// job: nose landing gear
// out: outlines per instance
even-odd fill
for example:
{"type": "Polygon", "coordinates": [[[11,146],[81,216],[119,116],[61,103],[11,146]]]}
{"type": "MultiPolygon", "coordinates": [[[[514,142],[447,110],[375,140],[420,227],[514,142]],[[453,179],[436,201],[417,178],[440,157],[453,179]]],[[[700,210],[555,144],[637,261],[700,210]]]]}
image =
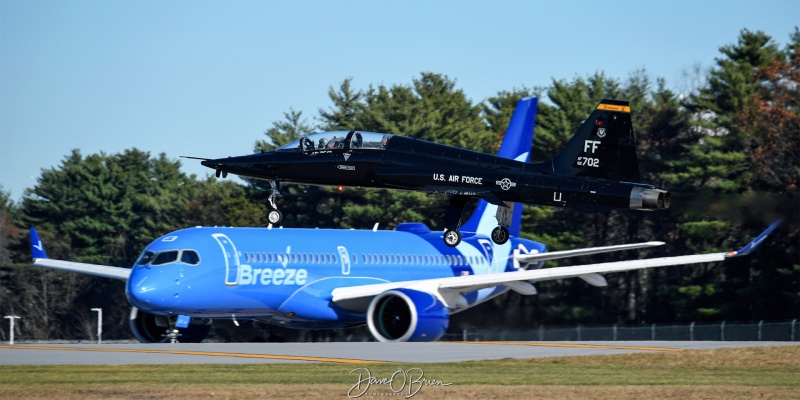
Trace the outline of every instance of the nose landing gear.
{"type": "Polygon", "coordinates": [[[280,189],[280,184],[275,181],[269,181],[271,190],[270,195],[268,199],[270,205],[272,209],[267,213],[268,220],[271,225],[278,225],[282,222],[283,216],[281,212],[278,208],[275,202],[275,198],[281,194],[280,189]]]}

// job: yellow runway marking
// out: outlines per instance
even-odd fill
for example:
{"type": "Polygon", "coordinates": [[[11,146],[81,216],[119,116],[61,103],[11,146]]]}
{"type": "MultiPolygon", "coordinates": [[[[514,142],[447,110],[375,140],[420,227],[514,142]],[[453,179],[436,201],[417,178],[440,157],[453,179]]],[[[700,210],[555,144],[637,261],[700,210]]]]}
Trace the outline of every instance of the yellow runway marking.
{"type": "Polygon", "coordinates": [[[532,346],[537,347],[557,347],[580,348],[616,349],[634,350],[653,351],[683,351],[683,349],[677,348],[652,347],[634,346],[610,345],[571,344],[565,343],[542,343],[520,342],[459,342],[457,343],[480,344],[505,345],[532,346]]]}
{"type": "Polygon", "coordinates": [[[219,352],[192,351],[170,350],[132,349],[94,348],[86,347],[88,348],[37,346],[0,345],[0,349],[54,350],[79,351],[111,352],[130,353],[147,353],[166,354],[189,355],[231,357],[263,359],[287,360],[296,361],[320,362],[341,363],[352,364],[387,363],[383,361],[320,357],[264,354],[231,353],[219,352]]]}

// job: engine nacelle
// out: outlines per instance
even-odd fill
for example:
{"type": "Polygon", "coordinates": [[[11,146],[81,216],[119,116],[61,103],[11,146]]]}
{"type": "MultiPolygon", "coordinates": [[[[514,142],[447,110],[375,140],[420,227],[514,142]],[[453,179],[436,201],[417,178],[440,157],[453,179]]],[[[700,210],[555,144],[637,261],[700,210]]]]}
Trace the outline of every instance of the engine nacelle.
{"type": "Polygon", "coordinates": [[[449,312],[439,299],[431,294],[415,290],[401,288],[387,291],[378,295],[371,301],[367,313],[367,320],[370,331],[376,339],[382,342],[433,341],[440,338],[445,332],[449,324],[449,312]]]}
{"type": "MultiPolygon", "coordinates": [[[[131,330],[136,339],[143,343],[164,343],[170,340],[165,335],[169,328],[169,317],[146,313],[135,307],[132,307],[129,321],[131,330]]],[[[210,331],[211,325],[210,321],[193,319],[188,328],[178,328],[180,335],[177,340],[186,343],[198,343],[205,339],[210,331]]]]}

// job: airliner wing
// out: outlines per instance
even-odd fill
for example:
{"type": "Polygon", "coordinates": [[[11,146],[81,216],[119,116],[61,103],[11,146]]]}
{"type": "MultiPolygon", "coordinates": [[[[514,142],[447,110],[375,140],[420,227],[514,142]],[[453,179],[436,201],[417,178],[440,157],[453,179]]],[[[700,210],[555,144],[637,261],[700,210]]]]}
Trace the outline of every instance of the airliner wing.
{"type": "Polygon", "coordinates": [[[127,280],[130,274],[131,269],[125,268],[74,262],[44,258],[37,258],[33,260],[33,265],[35,266],[81,273],[90,275],[123,280],[127,280]]]}
{"type": "Polygon", "coordinates": [[[461,276],[423,280],[406,281],[337,288],[332,291],[332,301],[346,308],[351,308],[355,305],[363,306],[365,298],[373,297],[387,290],[399,288],[407,288],[435,294],[449,307],[458,309],[460,295],[483,288],[498,286],[505,286],[522,294],[535,294],[537,290],[533,287],[532,282],[578,277],[583,278],[591,283],[604,279],[599,274],[632,270],[720,261],[752,252],[782,221],[777,221],[740,251],[646,259],[533,270],[490,274],[461,276]]]}
{"type": "Polygon", "coordinates": [[[618,251],[646,248],[664,245],[666,242],[654,241],[649,242],[629,244],[577,249],[529,254],[514,254],[514,260],[523,263],[530,263],[540,261],[551,260],[590,255],[618,251]]]}
{"type": "Polygon", "coordinates": [[[110,266],[72,262],[68,261],[49,259],[47,256],[42,243],[35,228],[30,228],[31,242],[31,248],[33,256],[33,265],[41,267],[56,269],[115,279],[127,280],[130,274],[131,269],[110,266]]]}

